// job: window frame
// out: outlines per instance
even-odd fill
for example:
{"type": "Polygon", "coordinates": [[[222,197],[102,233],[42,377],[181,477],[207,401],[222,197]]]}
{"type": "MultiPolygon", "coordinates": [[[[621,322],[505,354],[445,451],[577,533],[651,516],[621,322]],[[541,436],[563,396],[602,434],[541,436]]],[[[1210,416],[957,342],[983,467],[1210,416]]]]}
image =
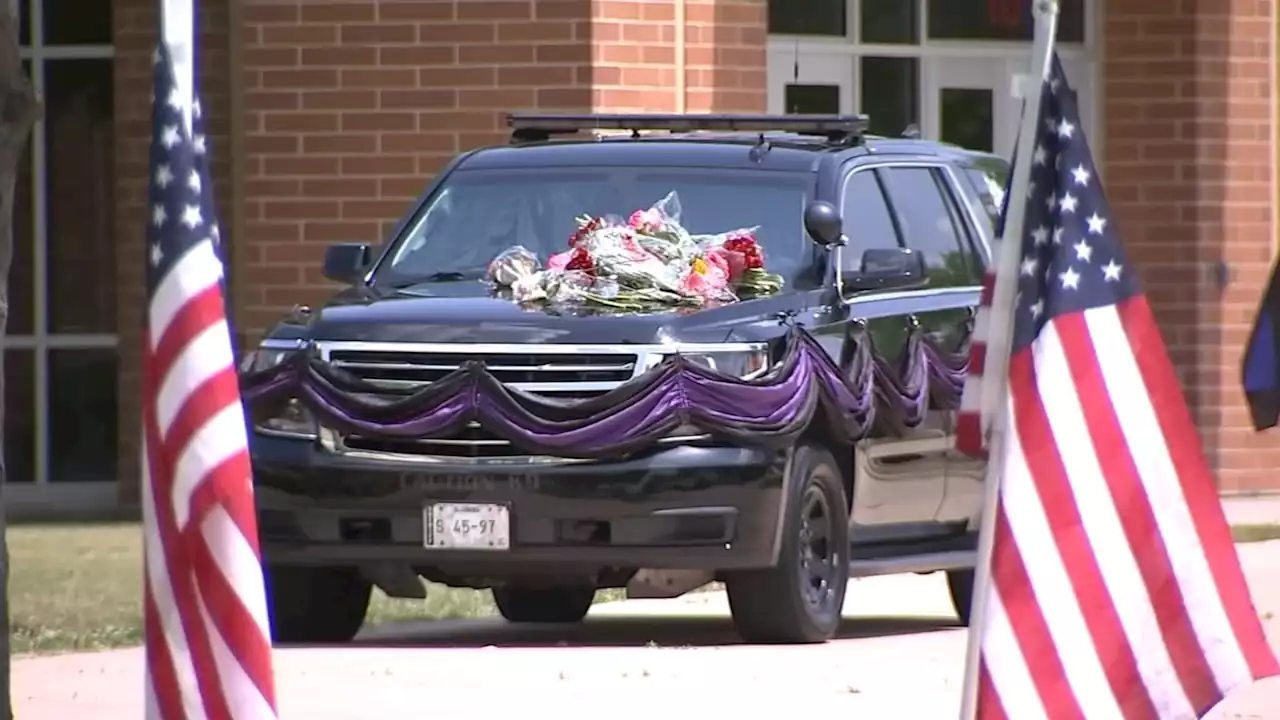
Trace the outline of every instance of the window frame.
{"type": "MultiPolygon", "coordinates": [[[[845,173],[840,183],[841,211],[843,218],[845,211],[844,200],[850,178],[858,172],[888,170],[896,168],[926,168],[932,170],[936,182],[941,184],[939,191],[947,190],[951,195],[951,202],[946,201],[947,195],[943,193],[943,202],[947,205],[949,214],[954,211],[953,222],[961,222],[967,239],[961,238],[958,248],[962,253],[976,254],[978,265],[984,270],[992,262],[994,233],[984,233],[978,221],[987,222],[985,215],[978,217],[970,203],[960,203],[955,193],[964,193],[966,188],[956,173],[961,169],[955,163],[942,159],[935,160],[920,158],[898,160],[890,159],[869,158],[851,163],[851,169],[845,173]]],[[[897,233],[900,247],[909,248],[897,206],[893,202],[892,194],[888,190],[888,181],[877,173],[876,177],[890,211],[897,233]]],[[[981,286],[980,277],[973,286],[981,286]]],[[[966,266],[971,258],[966,256],[966,266]]]]}

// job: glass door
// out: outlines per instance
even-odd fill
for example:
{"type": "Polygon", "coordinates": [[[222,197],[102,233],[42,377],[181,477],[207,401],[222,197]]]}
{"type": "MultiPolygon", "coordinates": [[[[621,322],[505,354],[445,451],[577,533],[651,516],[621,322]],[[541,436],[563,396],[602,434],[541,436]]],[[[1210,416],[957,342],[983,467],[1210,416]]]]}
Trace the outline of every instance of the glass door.
{"type": "Polygon", "coordinates": [[[955,144],[969,149],[993,152],[1009,158],[1018,127],[1021,102],[1011,94],[1014,72],[1025,72],[1025,62],[1016,63],[1001,59],[971,59],[947,58],[930,62],[926,71],[924,133],[925,137],[955,144]]]}
{"type": "MultiPolygon", "coordinates": [[[[972,149],[993,152],[1006,158],[1010,157],[1020,121],[1021,99],[1013,94],[1015,78],[1025,75],[1029,69],[1027,59],[1021,57],[1015,60],[999,58],[940,58],[927,63],[924,84],[924,136],[972,149]]],[[[1089,90],[1089,64],[1074,58],[1063,58],[1062,62],[1070,84],[1076,92],[1082,122],[1093,146],[1099,145],[1092,131],[1092,94],[1089,90]]]]}
{"type": "Polygon", "coordinates": [[[853,63],[849,54],[838,50],[831,52],[798,47],[794,53],[770,53],[768,73],[768,112],[779,114],[819,114],[850,113],[854,111],[854,82],[853,63]]]}

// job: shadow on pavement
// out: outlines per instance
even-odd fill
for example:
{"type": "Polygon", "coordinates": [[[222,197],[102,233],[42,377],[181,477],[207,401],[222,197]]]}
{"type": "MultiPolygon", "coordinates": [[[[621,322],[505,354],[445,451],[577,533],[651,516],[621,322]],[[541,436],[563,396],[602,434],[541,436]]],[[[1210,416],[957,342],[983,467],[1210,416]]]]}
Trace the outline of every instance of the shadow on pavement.
{"type": "MultiPolygon", "coordinates": [[[[352,645],[359,647],[479,648],[491,646],[507,648],[526,647],[686,647],[742,645],[729,619],[725,617],[602,616],[589,618],[582,623],[571,625],[550,625],[510,624],[498,617],[478,619],[393,622],[365,629],[352,645]]],[[[924,633],[963,627],[952,617],[882,617],[845,618],[836,639],[872,638],[924,633]]]]}

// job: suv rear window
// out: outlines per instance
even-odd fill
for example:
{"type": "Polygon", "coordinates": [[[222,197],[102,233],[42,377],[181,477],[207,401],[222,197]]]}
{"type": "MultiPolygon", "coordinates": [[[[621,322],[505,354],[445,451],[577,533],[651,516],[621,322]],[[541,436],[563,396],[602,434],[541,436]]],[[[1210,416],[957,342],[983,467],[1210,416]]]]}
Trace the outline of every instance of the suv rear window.
{"type": "Polygon", "coordinates": [[[637,210],[649,208],[675,190],[681,207],[680,222],[692,234],[713,234],[758,226],[757,237],[765,252],[767,268],[788,277],[800,268],[809,250],[803,231],[803,210],[811,184],[811,175],[770,171],[748,172],[696,168],[610,167],[567,167],[500,170],[461,170],[453,172],[419,210],[380,269],[377,279],[391,282],[440,272],[478,275],[499,252],[513,245],[522,245],[543,259],[565,249],[581,215],[616,215],[624,219],[637,210]]]}

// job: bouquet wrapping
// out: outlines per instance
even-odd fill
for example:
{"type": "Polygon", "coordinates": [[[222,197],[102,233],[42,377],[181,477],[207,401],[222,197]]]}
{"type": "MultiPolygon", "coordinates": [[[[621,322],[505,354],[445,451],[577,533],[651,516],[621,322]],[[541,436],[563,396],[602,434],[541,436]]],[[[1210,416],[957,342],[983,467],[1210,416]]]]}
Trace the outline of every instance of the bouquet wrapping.
{"type": "Polygon", "coordinates": [[[649,208],[635,211],[625,220],[615,216],[582,216],[564,251],[550,255],[543,266],[532,252],[519,245],[504,250],[488,265],[488,279],[495,287],[507,290],[517,303],[584,303],[637,311],[656,306],[699,306],[725,303],[778,292],[783,284],[779,276],[766,272],[763,253],[756,239],[757,228],[743,228],[714,235],[691,235],[680,222],[680,200],[674,191],[649,208]]]}

